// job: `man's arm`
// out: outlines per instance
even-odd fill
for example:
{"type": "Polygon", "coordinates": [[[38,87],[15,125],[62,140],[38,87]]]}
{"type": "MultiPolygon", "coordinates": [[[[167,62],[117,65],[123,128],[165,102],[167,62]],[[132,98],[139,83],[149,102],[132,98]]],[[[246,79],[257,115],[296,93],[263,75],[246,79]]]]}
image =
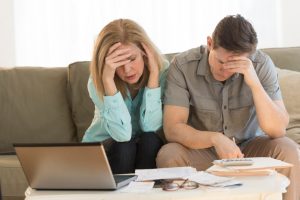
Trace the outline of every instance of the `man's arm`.
{"type": "Polygon", "coordinates": [[[252,91],[253,98],[256,109],[258,121],[261,128],[266,134],[273,138],[281,137],[285,135],[287,126],[289,122],[289,117],[283,102],[282,100],[272,100],[269,96],[265,90],[258,77],[254,68],[251,60],[244,56],[232,56],[228,63],[224,63],[224,69],[235,73],[239,73],[243,74],[246,83],[252,91]]]}
{"type": "Polygon", "coordinates": [[[164,130],[166,138],[170,142],[176,142],[181,144],[189,148],[194,149],[200,149],[212,147],[215,147],[216,151],[220,158],[231,158],[244,157],[240,150],[238,146],[231,140],[220,132],[200,131],[195,129],[187,124],[189,113],[189,109],[184,107],[169,105],[165,105],[164,110],[164,130]]]}
{"type": "Polygon", "coordinates": [[[289,116],[282,100],[277,100],[273,101],[267,94],[261,84],[260,84],[255,87],[251,88],[256,109],[258,121],[260,126],[263,131],[271,137],[274,138],[280,137],[284,136],[286,132],[286,128],[289,122],[289,116]]]}

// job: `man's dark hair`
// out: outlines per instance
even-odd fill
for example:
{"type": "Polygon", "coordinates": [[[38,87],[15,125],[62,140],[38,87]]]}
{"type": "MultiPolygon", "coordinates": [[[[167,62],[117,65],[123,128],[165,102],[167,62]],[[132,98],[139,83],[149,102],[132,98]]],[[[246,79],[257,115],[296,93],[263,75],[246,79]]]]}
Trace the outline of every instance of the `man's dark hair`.
{"type": "Polygon", "coordinates": [[[213,48],[215,49],[221,47],[229,51],[232,51],[238,53],[253,53],[256,49],[258,40],[257,39],[257,35],[251,23],[246,20],[245,18],[238,14],[239,15],[233,15],[227,16],[220,21],[216,27],[214,31],[212,36],[213,42],[213,48]]]}

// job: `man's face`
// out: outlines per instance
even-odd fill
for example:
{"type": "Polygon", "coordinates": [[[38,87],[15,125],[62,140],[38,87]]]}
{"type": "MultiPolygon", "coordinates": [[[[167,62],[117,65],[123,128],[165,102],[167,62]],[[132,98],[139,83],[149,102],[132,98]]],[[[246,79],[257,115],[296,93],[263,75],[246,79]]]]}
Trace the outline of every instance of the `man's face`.
{"type": "Polygon", "coordinates": [[[223,65],[228,62],[229,62],[230,58],[234,56],[244,56],[246,57],[250,55],[248,53],[244,53],[238,54],[227,50],[221,47],[219,47],[215,49],[212,48],[212,42],[211,38],[208,38],[208,42],[209,54],[208,60],[210,67],[211,72],[215,80],[220,81],[224,81],[231,77],[234,73],[227,70],[223,68],[223,65]]]}

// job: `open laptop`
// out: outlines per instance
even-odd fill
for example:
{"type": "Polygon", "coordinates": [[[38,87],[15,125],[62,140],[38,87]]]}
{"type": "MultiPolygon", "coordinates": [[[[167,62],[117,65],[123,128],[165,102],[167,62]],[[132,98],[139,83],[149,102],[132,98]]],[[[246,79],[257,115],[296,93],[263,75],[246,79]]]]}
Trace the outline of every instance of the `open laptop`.
{"type": "Polygon", "coordinates": [[[117,189],[126,185],[131,181],[136,179],[136,175],[113,175],[103,146],[101,143],[72,143],[60,144],[54,143],[56,144],[14,144],[17,156],[20,162],[30,187],[34,189],[53,189],[57,190],[62,189],[70,189],[113,190],[117,189]]]}

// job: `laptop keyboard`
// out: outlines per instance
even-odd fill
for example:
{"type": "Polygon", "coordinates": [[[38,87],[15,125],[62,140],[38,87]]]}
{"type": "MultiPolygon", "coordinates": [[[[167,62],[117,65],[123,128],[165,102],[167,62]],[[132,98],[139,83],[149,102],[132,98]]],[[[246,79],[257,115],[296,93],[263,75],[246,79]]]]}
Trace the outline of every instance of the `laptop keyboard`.
{"type": "Polygon", "coordinates": [[[113,175],[116,183],[118,183],[128,179],[132,177],[134,175],[113,175]]]}

